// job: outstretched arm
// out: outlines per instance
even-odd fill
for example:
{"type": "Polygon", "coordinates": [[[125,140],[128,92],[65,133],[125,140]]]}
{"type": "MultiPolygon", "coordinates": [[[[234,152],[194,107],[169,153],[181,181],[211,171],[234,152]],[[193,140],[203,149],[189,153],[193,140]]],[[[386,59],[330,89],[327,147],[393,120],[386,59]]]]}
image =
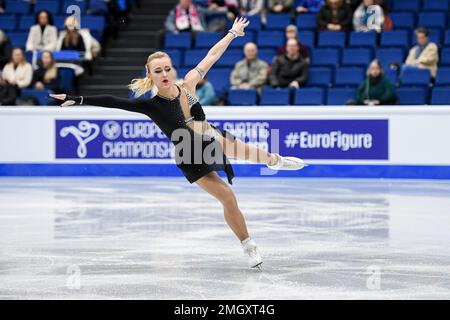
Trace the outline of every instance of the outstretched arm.
{"type": "MultiPolygon", "coordinates": [[[[204,76],[207,73],[214,63],[218,61],[225,51],[231,42],[236,36],[230,32],[213,46],[208,52],[206,56],[197,66],[197,67],[187,73],[184,79],[184,82],[188,88],[195,92],[195,88],[197,84],[204,76]]],[[[245,17],[235,18],[235,20],[231,30],[238,36],[243,36],[245,27],[248,26],[249,22],[245,17]]]]}
{"type": "Polygon", "coordinates": [[[116,108],[128,111],[144,113],[145,109],[149,110],[151,108],[143,108],[143,100],[137,99],[129,99],[121,98],[110,95],[104,95],[82,96],[71,96],[64,94],[49,94],[53,98],[62,101],[61,107],[73,105],[88,105],[104,107],[112,108],[116,108]]]}

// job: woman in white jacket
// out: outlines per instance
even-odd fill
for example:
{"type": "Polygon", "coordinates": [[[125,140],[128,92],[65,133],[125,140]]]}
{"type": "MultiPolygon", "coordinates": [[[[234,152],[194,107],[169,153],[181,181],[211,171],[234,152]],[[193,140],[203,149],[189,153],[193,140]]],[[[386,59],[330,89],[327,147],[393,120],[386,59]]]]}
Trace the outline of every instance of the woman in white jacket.
{"type": "Polygon", "coordinates": [[[25,88],[29,86],[32,80],[33,74],[33,70],[31,64],[26,61],[25,57],[21,48],[15,48],[12,52],[11,62],[5,65],[2,73],[2,77],[10,84],[14,86],[18,89],[25,88]]]}
{"type": "Polygon", "coordinates": [[[51,14],[47,11],[44,10],[37,13],[36,18],[36,23],[31,27],[29,32],[28,37],[26,44],[26,51],[56,50],[57,40],[57,28],[53,24],[52,18],[51,14]]]}

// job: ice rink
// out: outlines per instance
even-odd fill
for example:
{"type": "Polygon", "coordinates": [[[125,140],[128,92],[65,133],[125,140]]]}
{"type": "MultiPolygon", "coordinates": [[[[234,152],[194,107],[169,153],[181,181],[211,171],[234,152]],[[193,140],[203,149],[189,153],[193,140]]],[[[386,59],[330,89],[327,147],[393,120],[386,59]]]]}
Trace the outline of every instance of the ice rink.
{"type": "Polygon", "coordinates": [[[408,299],[423,298],[450,299],[450,182],[403,180],[359,180],[276,178],[235,178],[233,186],[252,235],[259,246],[264,259],[263,271],[248,269],[239,243],[224,222],[221,205],[213,197],[181,178],[0,178],[0,299],[75,299],[133,299],[408,299]]]}

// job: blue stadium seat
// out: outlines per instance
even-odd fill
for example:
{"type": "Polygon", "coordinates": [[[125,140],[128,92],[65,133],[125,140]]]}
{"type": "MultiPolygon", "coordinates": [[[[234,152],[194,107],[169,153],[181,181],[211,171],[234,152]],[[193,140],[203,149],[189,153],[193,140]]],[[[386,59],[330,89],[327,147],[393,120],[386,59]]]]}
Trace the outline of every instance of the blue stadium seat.
{"type": "Polygon", "coordinates": [[[290,15],[286,13],[273,14],[269,13],[267,17],[266,25],[265,26],[266,30],[282,30],[284,31],[287,26],[292,23],[291,19],[292,20],[290,15]]]}
{"type": "Polygon", "coordinates": [[[410,41],[409,32],[406,30],[393,30],[395,31],[391,31],[383,32],[381,35],[380,46],[383,47],[401,47],[405,49],[409,49],[409,45],[410,41]]]}
{"type": "Polygon", "coordinates": [[[303,88],[295,90],[294,103],[294,105],[306,105],[304,106],[313,105],[324,105],[325,100],[324,93],[324,89],[322,88],[303,88]]]}
{"type": "Polygon", "coordinates": [[[259,15],[252,15],[254,16],[249,16],[245,17],[250,21],[250,23],[246,29],[246,33],[248,29],[249,30],[258,31],[262,29],[262,25],[261,16],[259,15]]]}
{"type": "Polygon", "coordinates": [[[259,31],[257,35],[257,44],[259,48],[268,47],[273,48],[277,48],[281,46],[285,43],[285,36],[283,32],[279,31],[259,31]]]}
{"type": "Polygon", "coordinates": [[[196,34],[195,41],[195,48],[210,48],[222,38],[222,34],[218,32],[201,32],[196,34]]]}
{"type": "Polygon", "coordinates": [[[423,12],[419,14],[418,22],[418,26],[430,28],[434,28],[445,29],[446,27],[447,19],[447,15],[443,12],[423,12]]]}
{"type": "Polygon", "coordinates": [[[450,88],[439,87],[435,87],[432,92],[431,103],[433,105],[450,105],[450,88]]]}
{"type": "Polygon", "coordinates": [[[18,29],[20,31],[29,31],[29,30],[32,25],[34,25],[35,20],[35,16],[27,15],[25,15],[20,17],[18,29]]]}
{"type": "Polygon", "coordinates": [[[239,37],[235,39],[231,42],[229,47],[232,48],[238,48],[242,49],[247,42],[255,42],[255,31],[247,30],[246,29],[245,34],[243,37],[239,37]]]}
{"type": "Polygon", "coordinates": [[[404,63],[405,59],[405,53],[403,49],[397,48],[380,48],[376,50],[375,57],[380,61],[384,68],[388,67],[392,64],[397,64],[400,66],[404,63]]]}
{"type": "Polygon", "coordinates": [[[428,89],[423,87],[401,87],[396,90],[396,91],[400,106],[401,105],[424,105],[427,103],[428,97],[428,89]]]}
{"type": "Polygon", "coordinates": [[[373,48],[376,46],[377,38],[377,34],[374,32],[358,32],[352,31],[354,32],[350,32],[349,41],[349,47],[368,47],[373,48]]]}
{"type": "Polygon", "coordinates": [[[11,32],[7,34],[10,40],[12,47],[19,47],[23,49],[25,49],[26,43],[28,36],[28,32],[11,32]]]}
{"type": "Polygon", "coordinates": [[[333,47],[344,48],[346,43],[346,34],[345,32],[335,31],[323,31],[318,33],[318,46],[321,47],[333,47]]]}
{"type": "Polygon", "coordinates": [[[49,100],[51,99],[48,95],[54,92],[50,90],[46,90],[26,89],[22,89],[21,92],[21,97],[25,98],[26,97],[35,97],[38,101],[40,106],[41,105],[47,105],[53,100],[49,100]]]}
{"type": "Polygon", "coordinates": [[[401,76],[401,82],[402,86],[428,86],[431,81],[431,77],[430,72],[428,69],[410,68],[404,70],[403,74],[401,76]]]}
{"type": "Polygon", "coordinates": [[[264,61],[268,64],[271,65],[274,57],[276,56],[276,50],[274,49],[262,49],[258,50],[258,58],[264,61]]]}
{"type": "Polygon", "coordinates": [[[264,89],[263,87],[261,94],[260,105],[289,105],[290,103],[290,89],[288,88],[275,88],[265,87],[264,89]]]}
{"type": "Polygon", "coordinates": [[[340,50],[338,49],[327,48],[327,49],[321,48],[323,49],[315,49],[311,50],[311,63],[316,66],[318,65],[335,66],[339,64],[340,58],[340,50]]]}
{"type": "Polygon", "coordinates": [[[166,33],[165,37],[164,48],[172,48],[185,49],[189,49],[191,46],[192,38],[191,33],[187,32],[183,32],[183,33],[176,34],[170,33],[166,33]]]}
{"type": "MultiPolygon", "coordinates": [[[[442,68],[438,68],[436,77],[435,84],[437,86],[450,86],[450,67],[440,67],[442,68]]],[[[450,91],[450,88],[448,88],[449,89],[450,91]]]]}
{"type": "Polygon", "coordinates": [[[73,89],[73,84],[75,75],[74,74],[74,70],[71,68],[59,67],[58,70],[59,75],[61,80],[61,84],[64,89],[64,92],[68,93],[72,93],[73,89]]]}
{"type": "Polygon", "coordinates": [[[333,73],[331,68],[325,67],[313,67],[309,68],[309,74],[306,86],[313,86],[311,87],[318,86],[329,87],[333,82],[333,73]]]}
{"type": "Polygon", "coordinates": [[[230,105],[247,105],[252,106],[256,105],[257,101],[257,93],[255,89],[230,89],[228,92],[228,101],[230,105]]]}
{"type": "MultiPolygon", "coordinates": [[[[53,51],[53,56],[56,61],[79,61],[80,59],[80,52],[75,50],[63,50],[59,51],[53,51]]],[[[40,58],[42,54],[42,51],[39,51],[36,56],[37,59],[41,59],[40,58]]]]}
{"type": "Polygon", "coordinates": [[[297,39],[305,46],[310,48],[314,48],[315,46],[315,33],[312,31],[299,31],[297,35],[297,39]]]}
{"type": "Polygon", "coordinates": [[[446,47],[441,50],[440,59],[440,65],[443,66],[450,66],[450,47],[446,47]]]}
{"type": "Polygon", "coordinates": [[[316,14],[303,13],[305,14],[301,14],[297,15],[296,22],[296,26],[297,26],[299,30],[314,30],[314,32],[317,28],[317,21],[316,14]]]}
{"type": "Polygon", "coordinates": [[[446,29],[444,40],[444,46],[450,46],[450,29],[448,29],[447,31],[446,29]]]}
{"type": "Polygon", "coordinates": [[[169,54],[172,62],[172,64],[175,68],[179,68],[182,64],[181,58],[181,54],[180,50],[174,49],[165,50],[165,52],[169,54]]]}
{"type": "Polygon", "coordinates": [[[54,23],[55,27],[59,30],[62,30],[64,27],[64,23],[67,16],[55,16],[54,19],[54,23]]]}
{"type": "Polygon", "coordinates": [[[49,12],[53,15],[58,14],[59,12],[59,8],[60,4],[58,0],[38,0],[34,6],[34,12],[36,13],[42,10],[45,10],[49,12]]]}
{"type": "Polygon", "coordinates": [[[350,48],[348,49],[344,49],[342,52],[342,59],[341,63],[342,65],[351,66],[362,66],[367,67],[370,62],[372,61],[373,57],[373,52],[371,49],[367,48],[350,48]]]}
{"type": "Polygon", "coordinates": [[[448,0],[423,0],[423,10],[428,11],[444,11],[442,12],[448,11],[450,6],[449,7],[450,1],[448,0]]]}
{"type": "MultiPolygon", "coordinates": [[[[435,43],[439,46],[442,42],[442,31],[439,29],[430,29],[429,32],[429,41],[435,43]]],[[[412,38],[412,44],[413,46],[417,44],[417,39],[415,35],[412,38]]]]}
{"type": "Polygon", "coordinates": [[[191,50],[186,50],[184,53],[183,66],[185,67],[189,67],[191,68],[196,66],[206,55],[208,51],[208,49],[189,49],[191,50]]]}
{"type": "Polygon", "coordinates": [[[103,31],[105,27],[105,18],[102,16],[83,16],[81,19],[81,27],[90,29],[91,32],[95,30],[98,31],[103,32],[103,31]]]}
{"type": "Polygon", "coordinates": [[[5,4],[5,13],[10,14],[27,14],[30,12],[30,8],[29,1],[21,0],[22,1],[14,0],[7,0],[5,4]]]}
{"type": "Polygon", "coordinates": [[[327,99],[327,105],[346,105],[347,101],[350,100],[354,100],[356,97],[356,92],[355,88],[330,88],[329,90],[328,88],[327,99]]]}
{"type": "Polygon", "coordinates": [[[180,79],[184,78],[189,71],[193,69],[189,67],[185,68],[186,67],[179,67],[181,68],[176,69],[177,73],[177,77],[180,79]]]}
{"type": "Polygon", "coordinates": [[[397,70],[392,69],[388,67],[384,68],[383,67],[384,71],[385,77],[389,79],[390,80],[392,84],[397,85],[398,81],[398,74],[397,70]]]}
{"type": "Polygon", "coordinates": [[[17,21],[16,20],[16,16],[12,15],[4,15],[6,16],[1,16],[0,23],[0,29],[6,32],[16,30],[16,25],[17,21]]]}
{"type": "Polygon", "coordinates": [[[73,14],[73,12],[67,12],[68,7],[69,7],[72,5],[78,6],[80,9],[80,13],[84,15],[85,14],[86,14],[87,5],[87,1],[71,0],[65,0],[63,4],[61,9],[62,9],[61,13],[64,14],[73,14]]]}
{"type": "Polygon", "coordinates": [[[411,12],[394,12],[389,15],[389,16],[392,20],[393,25],[394,29],[398,30],[399,29],[406,29],[411,30],[415,28],[416,19],[415,18],[415,14],[411,12]]]}
{"type": "Polygon", "coordinates": [[[395,11],[411,11],[415,12],[419,11],[420,7],[420,0],[393,0],[392,2],[391,0],[392,8],[395,11]]]}
{"type": "Polygon", "coordinates": [[[365,68],[351,67],[338,67],[340,68],[336,68],[335,77],[335,86],[345,86],[349,87],[353,86],[354,87],[360,85],[361,82],[364,81],[365,77],[365,68]]]}
{"type": "Polygon", "coordinates": [[[230,75],[232,70],[229,68],[214,68],[208,72],[208,80],[210,81],[214,88],[218,97],[223,98],[225,95],[230,86],[230,75]]]}
{"type": "Polygon", "coordinates": [[[218,67],[234,67],[235,64],[239,61],[243,59],[244,55],[241,49],[228,49],[216,63],[217,68],[218,67]]]}

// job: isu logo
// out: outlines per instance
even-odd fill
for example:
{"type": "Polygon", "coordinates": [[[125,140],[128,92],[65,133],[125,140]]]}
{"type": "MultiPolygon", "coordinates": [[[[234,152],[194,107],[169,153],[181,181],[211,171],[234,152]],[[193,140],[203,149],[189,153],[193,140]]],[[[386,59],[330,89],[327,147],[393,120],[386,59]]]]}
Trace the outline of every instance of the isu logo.
{"type": "Polygon", "coordinates": [[[63,127],[59,133],[61,137],[65,138],[70,134],[74,136],[78,142],[77,154],[79,158],[85,158],[87,155],[87,143],[93,140],[99,135],[100,129],[98,125],[87,121],[80,121],[77,127],[73,126],[63,127]]]}

